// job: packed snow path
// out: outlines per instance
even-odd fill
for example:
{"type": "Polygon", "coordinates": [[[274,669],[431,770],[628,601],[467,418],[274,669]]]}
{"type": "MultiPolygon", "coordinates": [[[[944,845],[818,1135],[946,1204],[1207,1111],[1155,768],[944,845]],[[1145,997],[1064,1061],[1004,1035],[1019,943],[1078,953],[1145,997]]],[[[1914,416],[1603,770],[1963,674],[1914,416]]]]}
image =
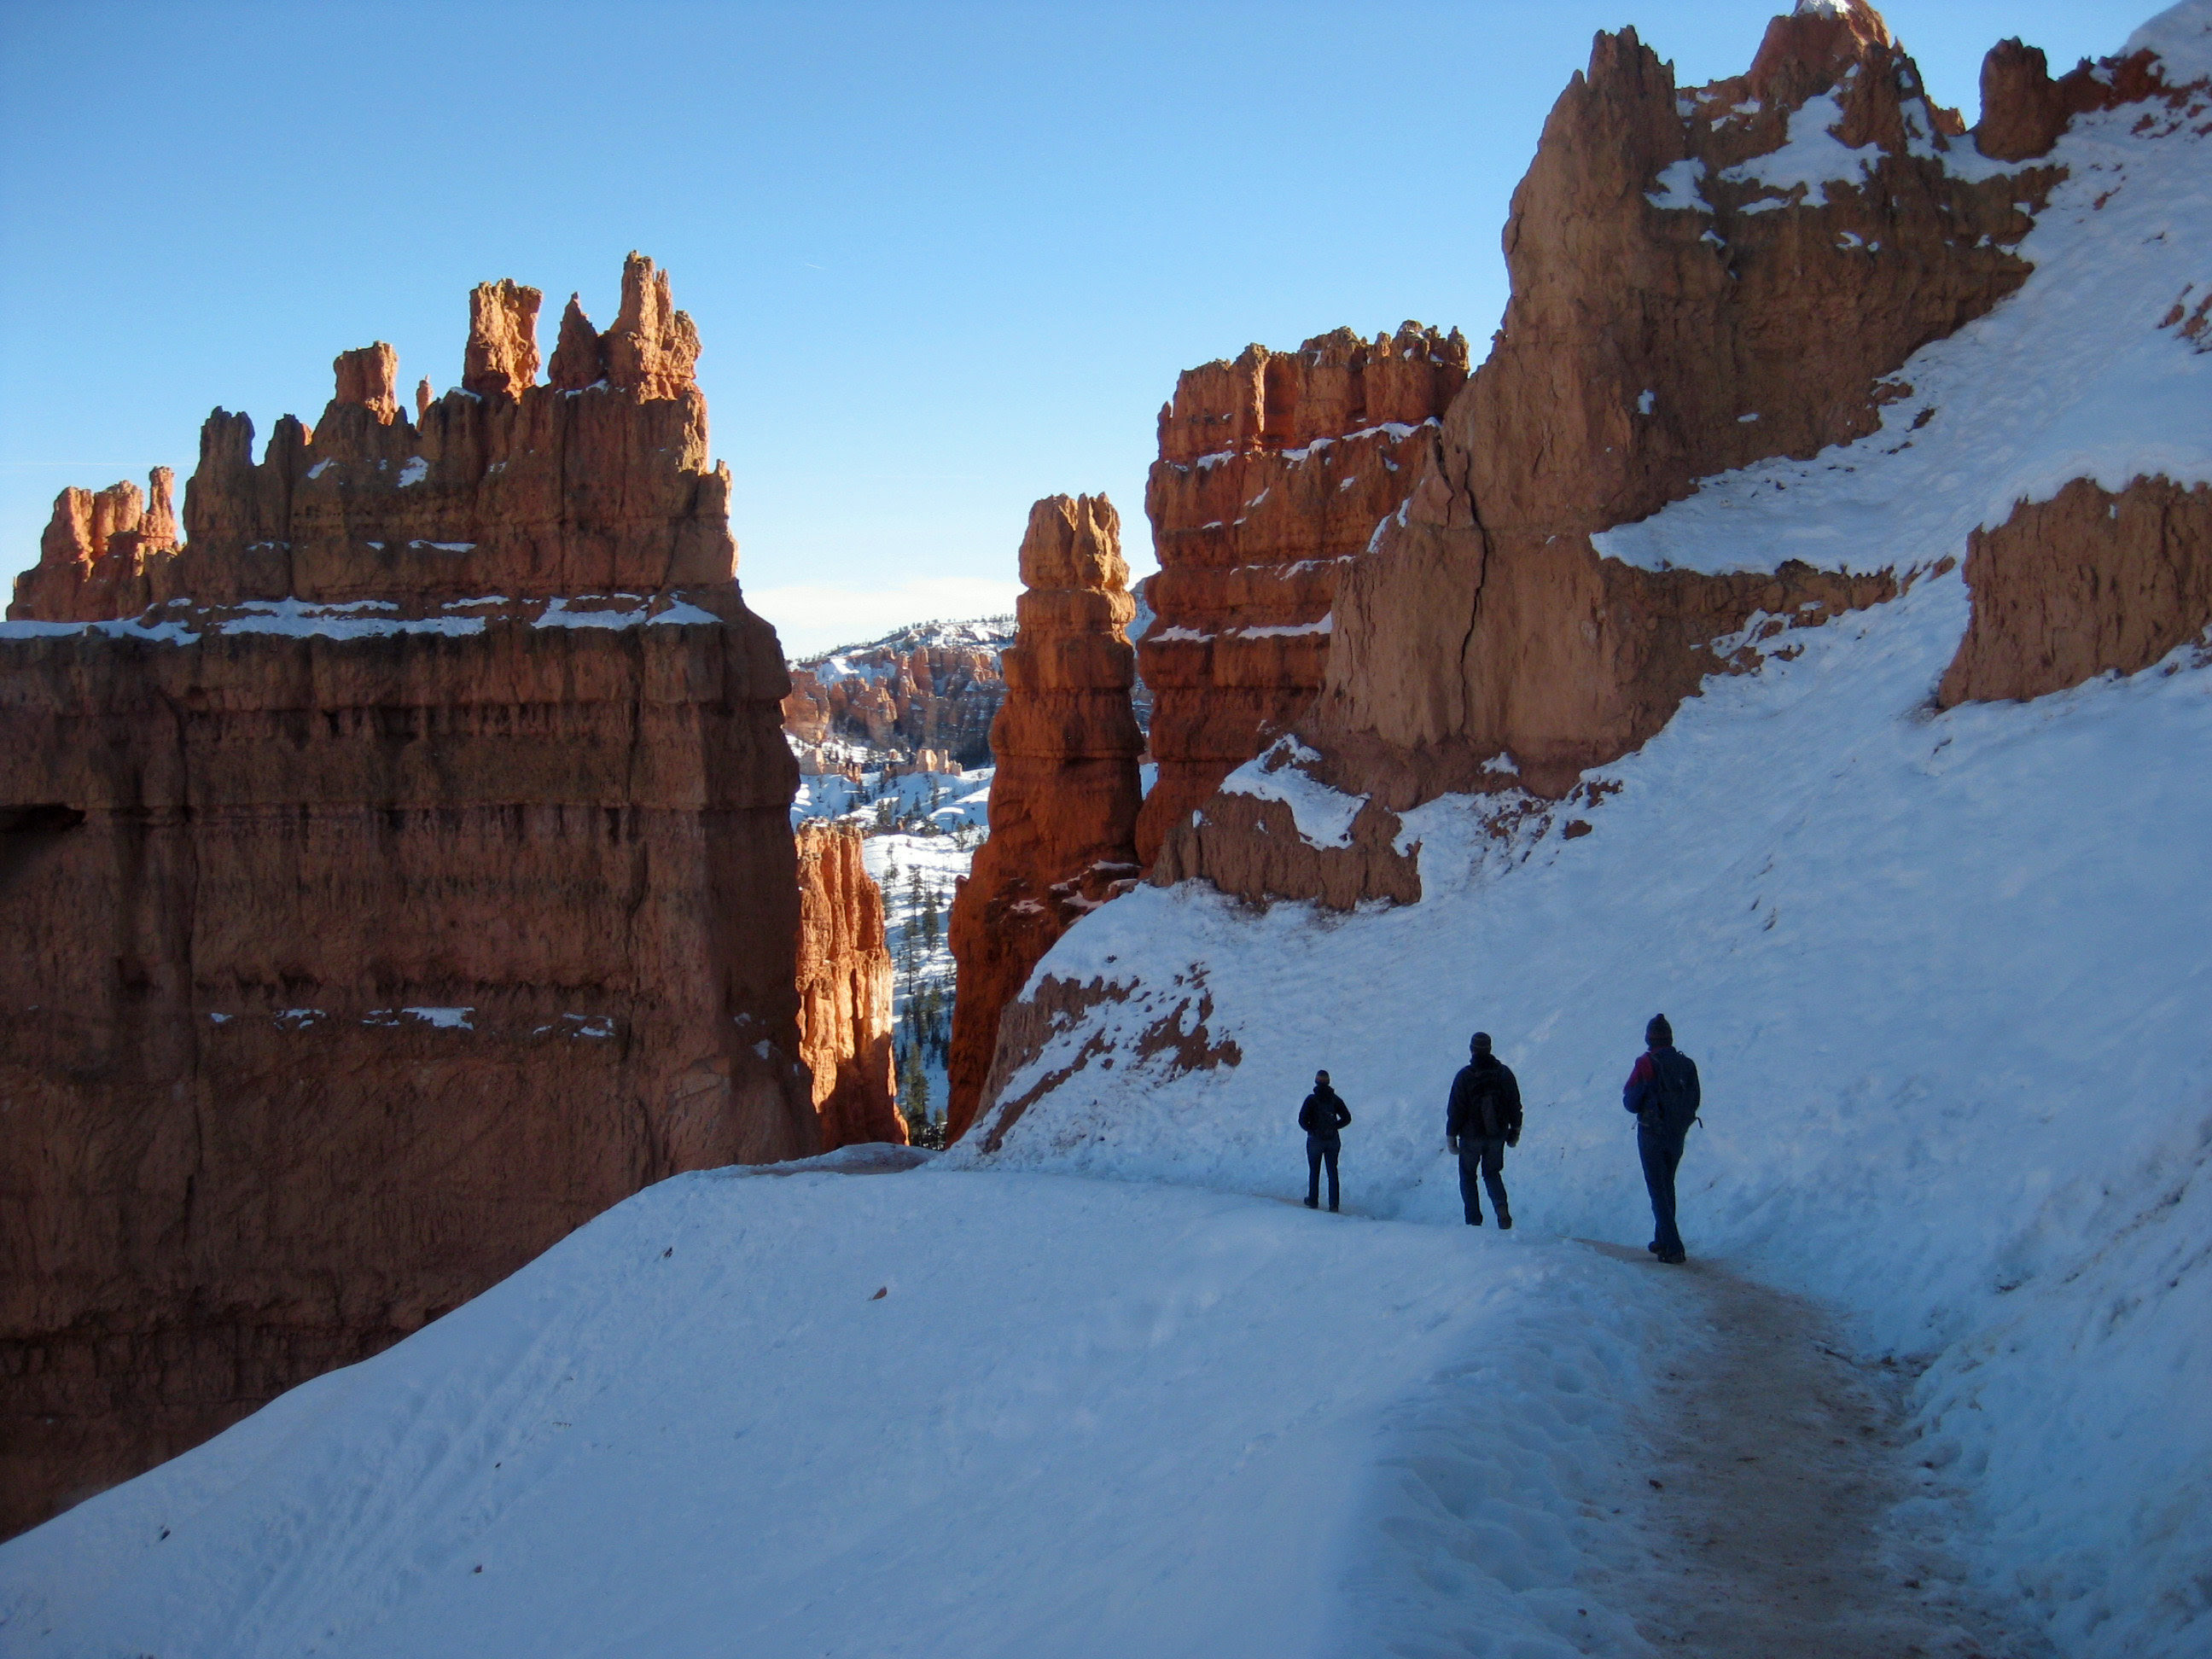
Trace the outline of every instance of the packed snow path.
{"type": "Polygon", "coordinates": [[[2046,1653],[2044,1643],[2005,1627],[1962,1595],[1952,1578],[1958,1570],[1935,1539],[1900,1534],[1894,1517],[1929,1474],[1906,1461],[1896,1370],[1859,1366],[1845,1355],[1828,1318],[1814,1304],[1752,1282],[1707,1261],[1669,1269],[1621,1246],[1595,1246],[1652,1277],[1681,1340],[1656,1370],[1649,1400],[1631,1416],[1651,1451],[1632,1512],[1640,1557],[1632,1572],[1594,1574],[1590,1589],[1623,1605],[1658,1652],[1712,1659],[1905,1659],[1917,1655],[1996,1659],[2046,1653]]]}
{"type": "MultiPolygon", "coordinates": [[[[651,1652],[657,1659],[1194,1655],[1216,1659],[1469,1655],[1492,1659],[1910,1652],[1924,1630],[1865,1541],[1882,1499],[1862,1447],[1832,1448],[1833,1407],[1773,1356],[1805,1335],[1799,1304],[1540,1234],[1332,1216],[1249,1195],[1119,1182],[926,1169],[874,1180],[917,1157],[854,1149],[804,1167],[678,1176],[615,1208],[501,1285],[383,1355],[297,1389],[217,1439],[0,1547],[0,1651],[218,1658],[651,1652]],[[1709,1554],[1692,1583],[1678,1557],[1715,1531],[1687,1503],[1746,1501],[1730,1433],[1765,1457],[1796,1445],[1808,1486],[1777,1501],[1837,1513],[1775,1565],[1709,1554]],[[1819,1577],[1865,1577],[1863,1632],[1899,1641],[1822,1648],[1789,1626],[1793,1589],[1819,1613],[1838,1599],[1819,1577]],[[1722,1605],[1704,1624],[1679,1615],[1708,1595],[1722,1605]]],[[[1788,1530],[1778,1516],[1744,1516],[1743,1555],[1788,1530]]],[[[1921,1645],[1932,1656],[2014,1650],[1921,1645]]]]}

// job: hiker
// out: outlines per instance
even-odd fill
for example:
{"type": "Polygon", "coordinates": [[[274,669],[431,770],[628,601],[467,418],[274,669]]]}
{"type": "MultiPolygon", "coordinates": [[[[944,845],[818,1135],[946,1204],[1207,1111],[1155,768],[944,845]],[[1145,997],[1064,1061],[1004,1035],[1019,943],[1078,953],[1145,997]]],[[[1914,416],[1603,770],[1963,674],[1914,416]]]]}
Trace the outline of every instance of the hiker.
{"type": "Polygon", "coordinates": [[[1624,1090],[1624,1107],[1638,1118],[1638,1149],[1655,1218],[1655,1237],[1646,1248],[1662,1262],[1679,1265],[1687,1259],[1676,1224],[1675,1176],[1689,1127],[1698,1120],[1700,1084],[1695,1063],[1674,1048],[1670,1024],[1662,1013],[1655,1015],[1646,1026],[1647,1050],[1636,1062],[1624,1090]]]}
{"type": "Polygon", "coordinates": [[[1493,1055],[1491,1035],[1477,1031],[1470,1041],[1471,1062],[1456,1074],[1449,1091],[1446,1130],[1447,1148],[1459,1159],[1459,1182],[1467,1225],[1483,1225],[1480,1186],[1486,1186],[1501,1231],[1514,1225],[1502,1175],[1505,1148],[1517,1145],[1522,1125],[1522,1109],[1516,1075],[1493,1055]]]}
{"type": "Polygon", "coordinates": [[[1303,1103],[1298,1118],[1299,1126],[1306,1131],[1310,1189],[1304,1201],[1306,1207],[1317,1209],[1321,1170],[1325,1162],[1328,1174],[1330,1212],[1337,1212],[1340,1200],[1339,1165],[1341,1129],[1352,1122],[1352,1115],[1331,1086],[1328,1071],[1316,1072],[1314,1089],[1303,1103]]]}

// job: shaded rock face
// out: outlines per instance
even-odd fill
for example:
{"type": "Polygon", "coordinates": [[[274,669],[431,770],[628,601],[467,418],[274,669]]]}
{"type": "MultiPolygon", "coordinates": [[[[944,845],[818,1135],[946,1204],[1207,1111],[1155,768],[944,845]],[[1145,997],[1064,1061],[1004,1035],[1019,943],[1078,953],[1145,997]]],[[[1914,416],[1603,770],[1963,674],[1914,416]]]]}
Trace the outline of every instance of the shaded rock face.
{"type": "Polygon", "coordinates": [[[2212,627],[2212,486],[2184,489],[2163,477],[2137,479],[2115,495],[2089,479],[2075,479],[2048,501],[2020,504],[2002,526],[1972,533],[1964,571],[1972,599],[1970,625],[1939,688],[1938,702],[1947,708],[1968,701],[2024,700],[2072,687],[2107,671],[2134,674],[2212,627]]]}
{"type": "MultiPolygon", "coordinates": [[[[1755,611],[1820,616],[1885,598],[1892,584],[1790,566],[1771,576],[1718,578],[1634,569],[1598,556],[1589,537],[1687,494],[1697,477],[1776,456],[1806,456],[1875,429],[1887,374],[1920,347],[1984,313],[2026,279],[2012,248],[2033,222],[2014,204],[2046,188],[2051,176],[1999,172],[1972,147],[1955,114],[1929,104],[1915,67],[1869,8],[1851,3],[1775,18],[1747,75],[1687,90],[1631,30],[1603,35],[1553,111],[1504,236],[1513,292],[1493,350],[1446,413],[1432,459],[1405,506],[1342,580],[1324,690],[1297,732],[1316,753],[1310,775],[1394,815],[1442,793],[1514,786],[1552,797],[1650,738],[1717,662],[1706,642],[1741,629],[1755,611]]],[[[1401,895],[1406,878],[1387,856],[1351,849],[1310,849],[1338,871],[1325,882],[1295,873],[1306,855],[1261,856],[1252,826],[1297,846],[1286,809],[1237,807],[1248,823],[1178,827],[1154,878],[1200,873],[1237,892],[1346,899],[1401,895]]]]}
{"type": "Polygon", "coordinates": [[[1427,460],[1440,417],[1467,378],[1466,341],[1411,323],[1370,343],[1343,328],[1284,354],[1253,345],[1237,358],[1185,372],[1159,418],[1160,457],[1150,471],[1146,502],[1162,568],[1147,584],[1157,620],[1138,642],[1143,681],[1154,697],[1147,730],[1159,773],[1139,817],[1136,846],[1144,861],[1154,860],[1168,830],[1209,797],[1224,777],[1303,712],[1322,685],[1331,639],[1330,614],[1342,573],[1404,499],[1427,460]]]}
{"type": "Polygon", "coordinates": [[[1130,706],[1136,657],[1124,631],[1135,610],[1120,547],[1118,514],[1105,496],[1058,496],[1036,503],[1021,550],[1018,639],[1002,658],[1007,694],[991,731],[996,769],[989,803],[990,834],[955,896],[949,933],[958,977],[948,1070],[947,1139],[957,1139],[973,1121],[996,1045],[1000,1012],[1019,992],[1033,965],[1068,927],[1133,881],[1139,872],[1133,838],[1141,793],[1137,762],[1145,744],[1130,706]]]}
{"type": "Polygon", "coordinates": [[[894,1103],[892,1035],[892,963],[886,942],[883,895],[864,867],[861,837],[856,830],[809,821],[796,830],[800,899],[797,968],[800,1054],[812,1077],[811,1099],[819,1120],[823,1151],[857,1143],[908,1141],[908,1126],[894,1103]]]}
{"type": "Polygon", "coordinates": [[[256,464],[243,416],[215,416],[189,493],[191,544],[149,548],[157,511],[63,512],[0,639],[0,1095],[11,1129],[0,1141],[0,1528],[12,1530],[197,1442],[311,1375],[368,1356],[478,1291],[640,1187],[684,1169],[811,1153],[821,1139],[799,1030],[799,881],[787,814],[797,778],[777,718],[787,681],[775,632],[743,605],[696,387],[447,394],[418,431],[389,403],[397,366],[374,349],[339,362],[343,391],[313,434],[288,417],[256,464]],[[129,620],[64,626],[100,608],[129,620]]]}

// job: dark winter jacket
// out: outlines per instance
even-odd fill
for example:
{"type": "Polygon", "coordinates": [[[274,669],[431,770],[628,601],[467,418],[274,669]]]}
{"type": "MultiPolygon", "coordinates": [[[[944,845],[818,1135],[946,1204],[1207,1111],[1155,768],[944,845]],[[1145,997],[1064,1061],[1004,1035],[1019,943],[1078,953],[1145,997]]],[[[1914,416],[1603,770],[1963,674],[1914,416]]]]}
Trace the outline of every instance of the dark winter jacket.
{"type": "Polygon", "coordinates": [[[1516,1145],[1522,1127],[1522,1107],[1515,1073],[1492,1054],[1481,1054],[1457,1073],[1449,1093],[1446,1133],[1450,1139],[1502,1139],[1516,1145]]]}
{"type": "Polygon", "coordinates": [[[1677,1141],[1684,1138],[1698,1112],[1701,1098],[1700,1083],[1695,1063],[1672,1046],[1653,1048],[1639,1057],[1624,1089],[1624,1107],[1637,1116],[1642,1128],[1677,1141]]]}
{"type": "Polygon", "coordinates": [[[1311,1137],[1325,1143],[1340,1143],[1340,1130],[1352,1122],[1352,1114],[1329,1085],[1317,1085],[1303,1103],[1298,1118],[1299,1126],[1311,1137]]]}

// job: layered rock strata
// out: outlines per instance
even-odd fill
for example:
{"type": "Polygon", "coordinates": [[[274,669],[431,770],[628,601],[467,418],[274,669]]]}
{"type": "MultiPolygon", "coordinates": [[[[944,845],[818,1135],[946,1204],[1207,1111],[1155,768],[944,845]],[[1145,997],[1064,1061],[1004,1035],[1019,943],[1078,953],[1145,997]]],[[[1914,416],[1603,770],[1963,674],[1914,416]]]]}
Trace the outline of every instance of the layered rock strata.
{"type": "Polygon", "coordinates": [[[989,805],[990,834],[954,898],[949,933],[958,978],[948,1067],[947,1139],[957,1139],[972,1122],[994,1056],[1001,1010],[1019,993],[1034,964],[1067,927],[1139,875],[1133,837],[1141,795],[1137,761],[1145,745],[1129,702],[1136,659],[1124,631],[1134,611],[1115,508],[1105,497],[1059,495],[1036,503],[1021,550],[1018,636],[1002,660],[1007,693],[990,733],[996,767],[989,805]]]}
{"type": "Polygon", "coordinates": [[[908,1129],[894,1101],[892,962],[886,941],[884,896],[864,866],[861,836],[856,830],[808,821],[796,830],[800,896],[797,966],[800,1055],[810,1069],[823,1150],[869,1142],[908,1143],[908,1129]]]}
{"type": "Polygon", "coordinates": [[[480,291],[467,361],[478,386],[431,403],[419,428],[398,410],[388,349],[341,358],[338,396],[313,431],[287,416],[257,463],[244,416],[212,416],[187,495],[188,544],[162,544],[155,509],[82,513],[69,496],[0,640],[0,1093],[11,1129],[1,1147],[0,1527],[10,1530],[198,1441],[305,1377],[368,1355],[469,1297],[641,1186],[686,1168],[811,1153],[821,1139],[799,1030],[799,882],[787,813],[797,776],[778,723],[787,679],[774,630],[744,607],[698,388],[670,377],[695,337],[647,262],[633,258],[623,281],[638,350],[600,347],[607,362],[659,365],[568,392],[524,381],[529,290],[480,291]]]}
{"type": "Polygon", "coordinates": [[[1938,702],[1947,708],[1968,701],[2026,700],[2077,685],[2105,672],[2134,674],[2212,627],[2212,487],[2182,488],[2167,478],[2138,478],[2116,494],[2087,479],[2075,479],[2047,501],[2020,504],[2002,526],[1972,534],[1964,573],[1972,598],[1970,625],[1939,689],[1938,702]]]}
{"type": "MultiPolygon", "coordinates": [[[[1641,746],[1718,663],[1706,646],[1761,610],[1809,619],[1883,598],[1891,583],[1788,565],[1771,576],[1718,578],[1634,568],[1598,555],[1590,537],[1688,494],[1698,477],[1773,456],[1805,456],[1876,429],[1888,375],[1916,349],[1987,311],[2025,280],[2027,268],[2010,250],[2033,223],[2024,210],[2052,175],[2006,167],[1977,149],[1956,116],[1928,102],[1917,70],[1869,7],[1812,4],[1773,21],[1747,75],[1687,90],[1631,30],[1603,35],[1553,111],[1504,234],[1512,294],[1493,351],[1445,415],[1433,458],[1404,507],[1343,581],[1324,690],[1297,730],[1309,780],[1365,802],[1344,846],[1316,845],[1279,799],[1226,797],[1171,835],[1154,878],[1202,875],[1232,890],[1348,901],[1407,893],[1407,855],[1395,850],[1395,814],[1443,792],[1515,787],[1557,797],[1590,769],[1641,746]]],[[[2001,109],[1993,118],[2017,149],[2016,123],[2001,109]]]]}
{"type": "Polygon", "coordinates": [[[1155,700],[1147,731],[1159,772],[1139,817],[1136,846],[1149,863],[1169,830],[1307,708],[1322,684],[1340,576],[1421,476],[1443,413],[1468,376],[1466,341],[1409,323],[1370,342],[1343,328],[1285,353],[1251,345],[1238,358],[1185,371],[1159,417],[1159,456],[1149,475],[1146,504],[1161,567],[1146,588],[1157,619],[1137,642],[1143,679],[1155,700]]]}

